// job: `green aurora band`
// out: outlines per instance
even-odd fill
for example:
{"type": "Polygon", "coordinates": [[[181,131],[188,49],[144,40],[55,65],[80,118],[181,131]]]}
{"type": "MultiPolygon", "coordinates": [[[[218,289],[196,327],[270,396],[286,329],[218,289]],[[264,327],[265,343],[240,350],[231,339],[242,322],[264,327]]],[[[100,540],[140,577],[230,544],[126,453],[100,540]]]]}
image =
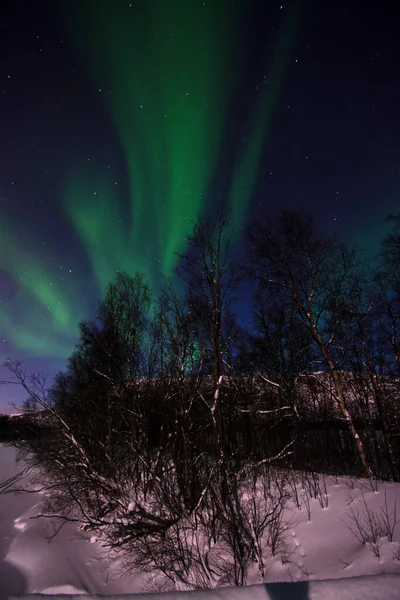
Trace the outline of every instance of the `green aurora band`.
{"type": "MultiPolygon", "coordinates": [[[[0,321],[3,339],[10,340],[14,347],[32,357],[41,357],[46,356],[58,358],[67,356],[71,351],[77,330],[77,319],[82,315],[82,307],[78,304],[79,295],[69,285],[68,279],[69,274],[47,260],[43,260],[42,252],[38,253],[40,243],[33,241],[31,233],[26,231],[25,235],[21,235],[21,226],[18,231],[19,235],[12,235],[13,224],[3,217],[0,229],[0,254],[7,259],[6,272],[13,283],[10,285],[11,295],[7,302],[0,303],[0,321]]],[[[1,353],[0,362],[9,357],[1,353]]]]}
{"type": "Polygon", "coordinates": [[[268,137],[274,109],[279,99],[283,82],[291,56],[296,20],[296,11],[293,6],[286,19],[285,25],[278,41],[271,63],[269,57],[266,63],[264,72],[268,74],[268,81],[252,120],[250,130],[249,141],[243,153],[233,174],[230,197],[231,219],[231,226],[234,232],[241,229],[246,216],[246,210],[252,198],[260,169],[263,153],[268,137]]]}
{"type": "Polygon", "coordinates": [[[129,185],[129,218],[124,219],[114,200],[109,199],[104,207],[85,191],[79,192],[79,180],[66,190],[65,203],[69,215],[92,259],[101,286],[107,283],[110,274],[106,256],[129,254],[129,261],[123,258],[120,267],[130,271],[141,269],[150,280],[160,274],[171,275],[176,259],[174,252],[183,250],[191,224],[204,210],[218,155],[223,122],[233,89],[235,57],[235,15],[231,14],[227,24],[223,2],[205,3],[199,1],[174,0],[173,5],[165,0],[148,0],[137,3],[129,10],[127,3],[105,1],[76,4],[77,11],[69,12],[69,19],[80,53],[86,57],[97,88],[112,91],[104,95],[124,153],[129,185]],[[101,238],[95,233],[106,232],[110,222],[119,223],[121,219],[124,225],[101,238]],[[123,240],[123,253],[113,246],[117,240],[123,240]],[[97,251],[104,242],[108,248],[97,251]]]}
{"type": "MultiPolygon", "coordinates": [[[[96,84],[104,93],[108,110],[114,122],[124,154],[129,183],[129,217],[125,220],[117,201],[109,191],[93,197],[90,185],[75,179],[67,189],[65,198],[68,214],[85,245],[101,288],[105,286],[116,269],[113,256],[118,258],[120,270],[141,270],[154,285],[162,275],[171,276],[177,259],[175,252],[183,250],[192,222],[209,211],[212,184],[219,155],[228,109],[235,100],[235,76],[243,42],[239,32],[237,3],[231,0],[214,2],[175,0],[173,4],[167,0],[144,0],[131,4],[106,1],[99,3],[94,1],[68,4],[68,19],[81,55],[85,56],[96,84]]],[[[290,10],[279,37],[271,66],[266,64],[270,82],[262,94],[256,113],[251,121],[248,145],[237,161],[228,202],[233,231],[242,228],[246,208],[253,195],[268,130],[287,66],[293,39],[295,16],[290,10]]]]}
{"type": "MultiPolygon", "coordinates": [[[[86,63],[92,76],[93,89],[98,89],[114,127],[124,156],[128,190],[118,187],[107,166],[72,167],[66,174],[63,189],[63,203],[65,214],[82,243],[84,251],[90,262],[97,295],[101,296],[105,287],[118,271],[142,271],[156,289],[161,275],[170,276],[176,264],[176,251],[182,252],[193,220],[210,213],[213,202],[210,196],[218,162],[222,151],[228,114],[236,99],[237,66],[245,41],[240,31],[241,15],[234,0],[203,1],[199,0],[140,0],[132,3],[107,0],[65,0],[65,19],[80,58],[86,63]]],[[[78,320],[88,317],[78,283],[61,281],[57,265],[51,268],[31,258],[36,253],[23,242],[16,242],[9,233],[13,228],[11,222],[0,229],[0,249],[12,257],[6,271],[19,287],[11,309],[0,306],[0,315],[5,336],[12,340],[13,346],[31,355],[65,358],[71,351],[78,320]],[[21,265],[29,265],[21,278],[21,265]],[[26,306],[32,306],[32,314],[26,315],[26,306]]],[[[236,159],[227,200],[233,231],[238,231],[244,223],[246,210],[254,192],[274,108],[278,101],[294,37],[295,14],[290,11],[277,38],[272,64],[267,63],[268,85],[264,87],[257,109],[248,124],[247,144],[236,159]]]]}

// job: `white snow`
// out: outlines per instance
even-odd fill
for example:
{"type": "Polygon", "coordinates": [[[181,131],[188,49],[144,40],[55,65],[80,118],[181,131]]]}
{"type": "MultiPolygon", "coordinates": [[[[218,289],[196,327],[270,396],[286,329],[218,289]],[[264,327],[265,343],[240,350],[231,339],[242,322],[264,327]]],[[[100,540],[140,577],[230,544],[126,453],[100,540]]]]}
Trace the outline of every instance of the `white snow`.
{"type": "MultiPolygon", "coordinates": [[[[108,560],[106,548],[102,548],[96,537],[80,530],[78,524],[68,523],[49,541],[55,530],[55,524],[49,519],[36,519],[44,496],[33,490],[30,494],[0,494],[0,600],[6,600],[12,595],[31,593],[99,594],[106,595],[129,594],[152,591],[147,585],[148,577],[121,572],[121,562],[108,560]]],[[[287,530],[285,544],[273,557],[267,553],[265,582],[283,582],[337,579],[365,575],[400,574],[400,522],[396,526],[392,542],[383,536],[378,545],[379,558],[371,545],[358,541],[345,524],[350,522],[350,510],[362,517],[364,509],[363,502],[377,515],[385,504],[385,495],[389,511],[394,519],[394,507],[397,500],[397,517],[400,521],[400,483],[377,483],[376,491],[367,480],[325,478],[327,494],[322,501],[312,498],[309,503],[310,521],[305,504],[300,511],[294,503],[288,507],[285,518],[291,523],[287,530]]],[[[0,483],[23,470],[23,466],[15,463],[15,449],[0,444],[0,483]]],[[[396,579],[383,577],[379,587],[380,598],[395,598],[393,590],[397,588],[396,579]]],[[[338,583],[326,582],[323,596],[314,596],[337,598],[333,591],[350,589],[338,583]]],[[[248,584],[259,584],[260,580],[255,566],[249,573],[248,584]]],[[[297,489],[300,498],[304,494],[299,483],[297,489]]],[[[23,484],[29,485],[28,475],[23,484]]],[[[344,592],[343,598],[351,597],[344,592]]]]}
{"type": "MultiPolygon", "coordinates": [[[[82,531],[73,523],[67,523],[53,539],[49,541],[55,530],[55,524],[48,519],[32,519],[39,511],[44,496],[36,492],[28,494],[0,494],[0,600],[6,600],[11,595],[26,593],[87,593],[108,595],[143,591],[144,585],[140,578],[130,575],[121,576],[117,564],[109,566],[103,549],[90,542],[90,535],[82,531]]],[[[0,483],[23,470],[23,465],[17,465],[15,461],[15,450],[0,444],[0,483]]],[[[27,478],[18,485],[27,485],[27,478]]]]}

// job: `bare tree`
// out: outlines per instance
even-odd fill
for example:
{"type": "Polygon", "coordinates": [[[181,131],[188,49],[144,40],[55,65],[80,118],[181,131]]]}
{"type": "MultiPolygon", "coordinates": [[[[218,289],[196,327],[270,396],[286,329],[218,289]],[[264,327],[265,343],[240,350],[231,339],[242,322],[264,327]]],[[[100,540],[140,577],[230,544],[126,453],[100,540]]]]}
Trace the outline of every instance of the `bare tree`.
{"type": "Polygon", "coordinates": [[[294,307],[304,328],[310,333],[333,380],[337,405],[352,437],[356,451],[366,476],[371,477],[372,473],[363,444],[356,429],[345,399],[337,357],[336,341],[343,325],[350,316],[357,303],[358,284],[357,275],[358,257],[353,251],[334,239],[323,238],[316,236],[312,220],[298,213],[284,213],[276,220],[271,220],[264,224],[252,226],[249,234],[250,250],[254,260],[253,274],[266,288],[275,289],[294,307]]]}
{"type": "Polygon", "coordinates": [[[156,318],[162,338],[162,347],[160,373],[164,376],[183,379],[188,376],[196,376],[201,372],[204,355],[203,342],[196,323],[189,298],[178,294],[174,288],[170,280],[166,280],[156,304],[156,318]]]}
{"type": "Polygon", "coordinates": [[[125,380],[133,381],[139,377],[148,375],[147,369],[146,352],[148,348],[148,338],[149,312],[152,301],[150,288],[143,275],[138,273],[131,277],[126,273],[118,273],[115,280],[110,283],[106,291],[105,299],[99,305],[99,317],[102,328],[114,336],[122,354],[124,373],[125,380]]]}
{"type": "Polygon", "coordinates": [[[209,221],[200,221],[194,224],[192,233],[187,237],[187,244],[188,248],[185,254],[180,256],[181,260],[178,269],[178,273],[186,282],[190,307],[194,321],[200,329],[203,338],[210,349],[211,366],[215,384],[222,375],[230,371],[227,362],[227,337],[224,330],[225,320],[228,316],[232,318],[229,308],[233,299],[233,291],[236,280],[234,267],[229,258],[230,241],[227,236],[228,218],[220,212],[214,219],[209,221]]]}
{"type": "Polygon", "coordinates": [[[385,360],[385,371],[400,374],[400,215],[390,215],[387,220],[393,223],[393,229],[384,239],[382,243],[382,251],[378,257],[379,263],[374,279],[374,300],[375,308],[381,326],[379,333],[383,343],[382,355],[385,360]]]}

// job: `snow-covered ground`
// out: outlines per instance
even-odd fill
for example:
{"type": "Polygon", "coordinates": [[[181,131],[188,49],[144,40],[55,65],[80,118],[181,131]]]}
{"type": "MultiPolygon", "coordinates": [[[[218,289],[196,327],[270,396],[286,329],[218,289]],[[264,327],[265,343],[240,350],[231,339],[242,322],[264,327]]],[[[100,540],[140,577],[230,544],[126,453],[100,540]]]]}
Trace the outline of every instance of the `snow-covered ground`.
{"type": "MultiPolygon", "coordinates": [[[[385,512],[393,524],[400,515],[400,484],[378,483],[375,490],[368,481],[326,478],[326,492],[318,499],[310,498],[308,511],[306,505],[300,510],[293,503],[284,516],[288,524],[285,543],[274,557],[266,555],[266,571],[265,582],[305,581],[382,574],[400,574],[400,521],[394,529],[393,542],[386,537],[379,538],[375,544],[364,544],[355,537],[345,523],[357,526],[351,513],[361,522],[369,507],[371,519],[384,518],[385,512]]],[[[50,519],[35,519],[44,498],[40,493],[34,491],[29,494],[0,494],[0,600],[7,600],[11,595],[36,592],[59,593],[131,594],[150,590],[146,586],[147,577],[122,573],[119,562],[107,560],[106,550],[72,523],[65,525],[58,534],[49,541],[55,526],[50,519]]],[[[14,449],[0,445],[0,483],[23,470],[23,465],[16,465],[14,449]]],[[[384,578],[381,589],[381,598],[393,598],[393,580],[389,579],[392,592],[385,595],[384,578]]],[[[261,583],[255,570],[249,572],[249,584],[261,583]]],[[[300,499],[303,493],[300,484],[297,489],[300,499]]],[[[26,477],[23,485],[30,485],[26,477]]]]}
{"type": "MultiPolygon", "coordinates": [[[[0,600],[6,600],[13,594],[40,592],[57,593],[70,593],[77,592],[107,595],[125,593],[136,593],[144,589],[143,581],[132,575],[122,577],[118,570],[118,565],[108,566],[103,550],[90,542],[90,536],[71,523],[66,524],[53,539],[49,541],[55,530],[55,524],[45,518],[33,519],[39,511],[44,497],[36,492],[29,494],[0,494],[0,600]]],[[[16,451],[12,448],[0,444],[0,483],[23,470],[24,466],[15,462],[16,451]]],[[[29,483],[26,478],[19,486],[29,483]]]]}

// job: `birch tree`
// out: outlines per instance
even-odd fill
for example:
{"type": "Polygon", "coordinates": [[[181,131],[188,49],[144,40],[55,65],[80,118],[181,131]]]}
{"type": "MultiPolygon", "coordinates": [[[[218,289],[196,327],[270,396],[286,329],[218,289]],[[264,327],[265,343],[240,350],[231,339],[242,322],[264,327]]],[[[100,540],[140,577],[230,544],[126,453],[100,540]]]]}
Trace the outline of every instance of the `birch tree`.
{"type": "Polygon", "coordinates": [[[341,379],[337,342],[340,330],[345,320],[350,318],[356,302],[354,295],[358,292],[357,279],[358,256],[354,251],[333,238],[321,237],[316,234],[312,219],[298,213],[284,212],[280,217],[253,226],[249,233],[249,245],[251,254],[254,261],[253,276],[268,289],[278,291],[288,304],[295,309],[303,326],[310,334],[319,351],[321,358],[332,378],[334,386],[334,396],[342,418],[346,423],[365,475],[371,477],[372,471],[368,462],[363,443],[357,431],[347,404],[341,379]]]}
{"type": "Polygon", "coordinates": [[[207,344],[213,376],[216,385],[222,375],[230,371],[227,361],[228,349],[228,341],[225,332],[227,316],[232,320],[232,313],[228,310],[232,303],[234,286],[237,280],[234,266],[230,258],[230,240],[227,234],[228,220],[224,214],[218,213],[214,219],[207,221],[200,220],[194,224],[192,232],[187,238],[187,251],[180,258],[178,273],[184,281],[188,291],[188,298],[194,321],[199,328],[203,339],[207,344]]]}

